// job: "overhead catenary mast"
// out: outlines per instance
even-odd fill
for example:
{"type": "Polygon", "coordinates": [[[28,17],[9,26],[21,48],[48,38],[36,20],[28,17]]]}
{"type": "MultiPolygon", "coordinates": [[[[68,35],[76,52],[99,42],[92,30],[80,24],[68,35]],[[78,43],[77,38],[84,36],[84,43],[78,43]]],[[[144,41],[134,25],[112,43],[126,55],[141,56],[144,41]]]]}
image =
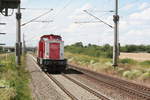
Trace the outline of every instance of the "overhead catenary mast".
{"type": "Polygon", "coordinates": [[[119,35],[118,37],[119,33],[119,29],[118,25],[119,21],[118,8],[118,0],[115,0],[115,15],[113,16],[114,26],[114,27],[105,22],[97,17],[88,12],[86,11],[88,10],[84,10],[84,12],[85,12],[91,16],[95,18],[101,22],[107,25],[112,28],[114,28],[114,39],[113,54],[113,64],[114,68],[116,66],[118,66],[118,62],[120,51],[119,52],[119,47],[120,45],[118,41],[119,41],[119,35]]]}
{"type": "Polygon", "coordinates": [[[18,10],[16,14],[17,25],[16,32],[16,64],[19,65],[21,64],[21,53],[22,49],[20,48],[22,48],[21,37],[21,16],[20,5],[19,3],[18,9],[16,10],[18,10]]]}
{"type": "Polygon", "coordinates": [[[115,0],[115,15],[113,16],[114,26],[114,41],[113,54],[113,66],[118,66],[119,50],[119,46],[118,39],[119,41],[118,34],[119,34],[118,27],[119,20],[118,9],[118,0],[115,0]]]}

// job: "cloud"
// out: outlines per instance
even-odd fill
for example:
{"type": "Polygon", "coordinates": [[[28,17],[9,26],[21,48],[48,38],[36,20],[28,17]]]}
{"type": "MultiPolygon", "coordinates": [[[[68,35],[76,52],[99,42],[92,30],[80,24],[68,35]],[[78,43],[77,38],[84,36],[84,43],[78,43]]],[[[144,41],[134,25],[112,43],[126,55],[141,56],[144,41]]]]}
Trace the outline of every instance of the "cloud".
{"type": "Polygon", "coordinates": [[[125,15],[123,19],[121,19],[120,24],[120,40],[122,44],[149,44],[150,40],[149,37],[150,39],[150,33],[149,35],[150,29],[150,23],[149,25],[150,17],[150,8],[145,8],[140,11],[137,11],[130,14],[126,16],[125,15]]]}
{"type": "Polygon", "coordinates": [[[148,7],[150,7],[150,4],[146,2],[145,2],[143,3],[139,6],[140,11],[141,10],[142,10],[148,7]]]}
{"type": "Polygon", "coordinates": [[[80,8],[76,9],[74,13],[77,14],[81,13],[82,12],[84,11],[82,10],[88,10],[93,8],[91,4],[89,3],[87,3],[80,8]]]}
{"type": "Polygon", "coordinates": [[[81,7],[74,10],[73,14],[68,17],[72,20],[82,20],[89,19],[89,16],[84,12],[82,11],[85,10],[92,9],[93,8],[91,4],[87,3],[81,7]]]}
{"type": "Polygon", "coordinates": [[[120,9],[122,10],[129,10],[133,8],[138,4],[136,3],[131,3],[126,5],[122,8],[120,9]]]}
{"type": "Polygon", "coordinates": [[[31,0],[21,0],[21,3],[24,4],[29,2],[31,0]]]}
{"type": "Polygon", "coordinates": [[[120,40],[122,44],[127,44],[128,41],[128,44],[144,44],[149,45],[150,39],[149,41],[150,33],[149,35],[150,29],[146,29],[142,30],[143,29],[139,29],[135,30],[130,30],[127,32],[125,33],[127,34],[121,35],[120,40]]]}
{"type": "Polygon", "coordinates": [[[68,26],[65,30],[64,28],[64,32],[73,32],[80,26],[76,24],[70,24],[70,26],[68,26]]]}
{"type": "Polygon", "coordinates": [[[143,20],[150,20],[150,15],[149,11],[150,13],[150,8],[147,8],[141,11],[142,12],[137,12],[130,15],[130,18],[134,20],[140,20],[138,21],[143,20]]]}

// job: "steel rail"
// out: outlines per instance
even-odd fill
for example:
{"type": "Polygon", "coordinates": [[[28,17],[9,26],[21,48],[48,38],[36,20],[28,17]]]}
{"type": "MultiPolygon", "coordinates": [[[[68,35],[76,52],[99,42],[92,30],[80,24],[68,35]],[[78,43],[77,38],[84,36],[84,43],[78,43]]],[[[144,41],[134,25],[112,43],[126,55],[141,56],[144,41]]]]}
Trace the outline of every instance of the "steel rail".
{"type": "Polygon", "coordinates": [[[79,82],[69,77],[63,73],[62,72],[62,76],[63,76],[74,83],[86,90],[97,97],[102,100],[110,100],[110,99],[103,95],[93,90],[87,86],[82,84],[82,83],[79,82]]]}
{"type": "Polygon", "coordinates": [[[46,75],[49,77],[54,83],[55,81],[55,85],[56,83],[58,87],[59,86],[61,89],[62,90],[73,100],[78,100],[75,96],[70,93],[64,86],[51,75],[49,74],[46,75]]]}
{"type": "MultiPolygon", "coordinates": [[[[122,82],[117,80],[120,80],[113,77],[107,76],[102,74],[87,70],[88,69],[84,69],[71,65],[67,65],[70,66],[70,68],[71,68],[83,73],[89,77],[90,77],[97,80],[102,82],[110,86],[112,86],[120,89],[126,92],[130,95],[133,94],[131,95],[135,95],[139,97],[143,98],[147,100],[150,100],[150,94],[146,92],[142,91],[139,90],[143,87],[140,87],[140,89],[134,88],[134,89],[129,87],[131,86],[126,84],[128,82],[126,81],[125,81],[126,83],[122,84],[122,82]]],[[[133,87],[133,82],[132,85],[133,87]]],[[[147,89],[142,89],[145,90],[147,89]]],[[[123,81],[125,80],[121,80],[123,81]]]]}
{"type": "Polygon", "coordinates": [[[112,77],[108,77],[110,80],[110,78],[113,79],[112,81],[122,84],[122,85],[130,87],[140,91],[141,92],[145,93],[146,94],[150,94],[150,88],[142,85],[137,84],[130,82],[120,79],[112,77]]]}

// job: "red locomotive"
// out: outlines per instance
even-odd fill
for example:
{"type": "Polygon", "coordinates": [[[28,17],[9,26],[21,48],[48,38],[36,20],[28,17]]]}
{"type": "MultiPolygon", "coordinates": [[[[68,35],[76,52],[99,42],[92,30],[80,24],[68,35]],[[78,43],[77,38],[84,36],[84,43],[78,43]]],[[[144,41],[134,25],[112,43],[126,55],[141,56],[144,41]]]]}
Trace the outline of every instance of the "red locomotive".
{"type": "Polygon", "coordinates": [[[38,49],[38,54],[37,61],[39,65],[40,65],[43,70],[47,70],[49,72],[58,72],[58,71],[60,72],[66,69],[67,64],[67,60],[65,59],[64,58],[64,40],[63,42],[61,36],[57,35],[50,34],[52,35],[46,35],[42,36],[39,42],[38,49]]]}

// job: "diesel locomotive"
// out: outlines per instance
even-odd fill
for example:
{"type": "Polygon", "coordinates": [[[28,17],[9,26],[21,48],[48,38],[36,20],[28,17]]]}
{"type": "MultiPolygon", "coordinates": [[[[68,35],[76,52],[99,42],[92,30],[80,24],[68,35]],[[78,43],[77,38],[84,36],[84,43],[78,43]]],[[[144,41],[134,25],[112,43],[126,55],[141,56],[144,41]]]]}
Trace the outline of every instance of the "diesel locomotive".
{"type": "Polygon", "coordinates": [[[67,66],[67,59],[64,58],[64,41],[63,41],[61,36],[57,35],[50,34],[52,35],[43,35],[40,39],[39,44],[38,42],[37,58],[37,62],[40,66],[42,69],[42,70],[50,72],[60,72],[65,70],[67,66]]]}

